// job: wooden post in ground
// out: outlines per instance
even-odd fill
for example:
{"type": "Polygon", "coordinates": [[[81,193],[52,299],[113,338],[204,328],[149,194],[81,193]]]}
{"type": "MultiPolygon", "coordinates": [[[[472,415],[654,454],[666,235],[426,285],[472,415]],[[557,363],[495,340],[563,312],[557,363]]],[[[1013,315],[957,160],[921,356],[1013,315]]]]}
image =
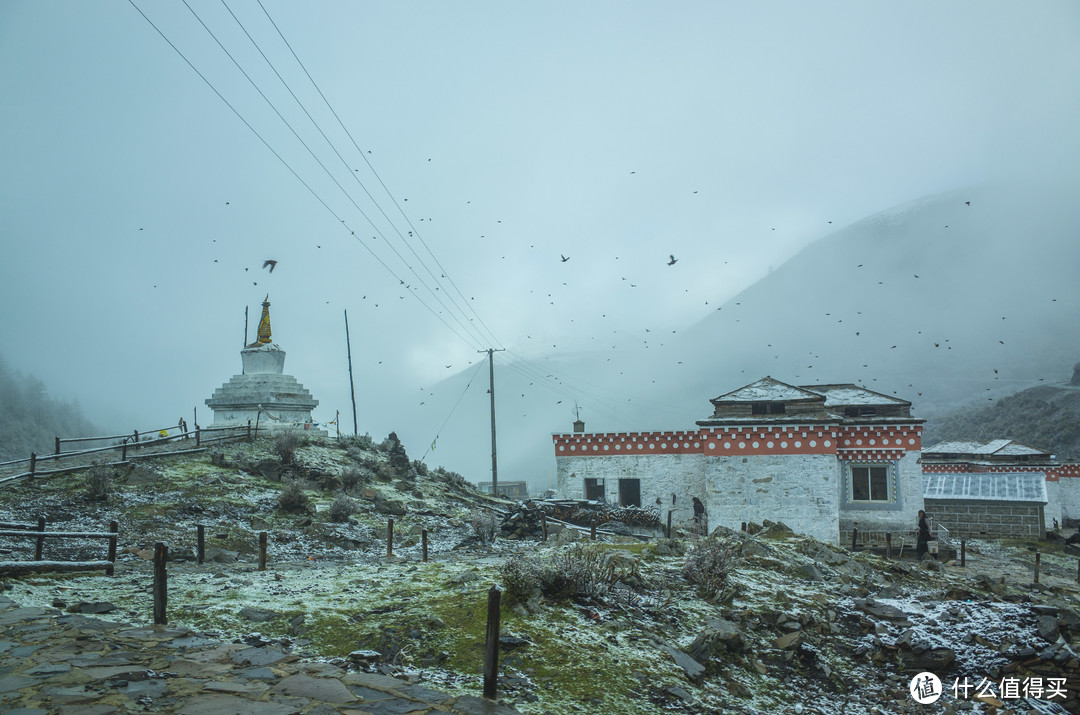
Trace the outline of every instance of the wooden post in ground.
{"type": "Polygon", "coordinates": [[[542,540],[542,541],[546,542],[548,538],[548,528],[546,516],[546,513],[542,512],[541,513],[542,540]]]}
{"type": "Polygon", "coordinates": [[[886,557],[891,560],[892,557],[892,550],[891,533],[887,531],[885,536],[886,542],[886,557]]]}
{"type": "Polygon", "coordinates": [[[258,570],[261,571],[266,571],[267,553],[267,541],[268,539],[267,532],[261,531],[259,533],[258,570]]]}
{"type": "Polygon", "coordinates": [[[139,434],[138,430],[134,430],[134,442],[136,445],[136,449],[140,448],[139,447],[139,434]]]}
{"type": "Polygon", "coordinates": [[[672,510],[669,510],[667,515],[666,536],[668,539],[672,538],[672,510]]]}
{"type": "Polygon", "coordinates": [[[422,561],[427,563],[428,559],[428,532],[426,529],[422,529],[421,535],[422,555],[422,561]]]}
{"type": "Polygon", "coordinates": [[[197,524],[197,563],[201,565],[204,563],[205,557],[205,526],[202,524],[197,524]]]}
{"type": "Polygon", "coordinates": [[[247,441],[250,443],[252,440],[252,428],[251,421],[252,420],[248,419],[247,424],[247,441]]]}
{"type": "Polygon", "coordinates": [[[496,586],[492,586],[488,593],[486,648],[483,675],[483,697],[494,701],[497,696],[497,680],[500,622],[500,610],[501,592],[496,586]]]}
{"type": "Polygon", "coordinates": [[[856,550],[857,546],[857,528],[853,527],[852,530],[852,544],[851,546],[852,550],[856,550]]]}
{"type": "Polygon", "coordinates": [[[59,436],[55,436],[55,454],[60,454],[60,440],[59,436]]]}
{"type": "Polygon", "coordinates": [[[167,546],[161,542],[157,542],[154,549],[153,574],[153,603],[154,623],[163,625],[167,623],[167,579],[166,562],[168,553],[167,546]]]}
{"type": "Polygon", "coordinates": [[[1037,584],[1039,583],[1040,569],[1040,562],[1041,556],[1040,552],[1036,551],[1035,554],[1034,570],[1034,574],[1033,583],[1037,584]]]}
{"type": "MultiPolygon", "coordinates": [[[[117,556],[117,539],[119,524],[114,520],[109,523],[109,530],[112,535],[109,539],[109,544],[108,549],[107,560],[114,564],[117,556]]],[[[115,567],[111,566],[106,569],[106,576],[113,576],[115,567]]]]}
{"type": "MultiPolygon", "coordinates": [[[[43,549],[45,537],[43,533],[39,533],[36,540],[34,561],[40,561],[43,559],[43,549]]],[[[46,527],[46,520],[44,516],[39,516],[37,522],[37,532],[44,532],[46,527]]]]}
{"type": "Polygon", "coordinates": [[[961,541],[960,558],[960,567],[966,567],[966,542],[963,538],[961,541]]]}
{"type": "Polygon", "coordinates": [[[30,458],[30,473],[32,478],[34,474],[36,469],[36,462],[37,460],[35,452],[32,452],[30,458]]]}
{"type": "Polygon", "coordinates": [[[125,438],[122,443],[122,460],[120,461],[126,461],[127,445],[127,438],[125,438]]]}
{"type": "Polygon", "coordinates": [[[200,428],[196,423],[195,435],[196,433],[196,445],[197,447],[201,446],[201,437],[200,428]]]}
{"type": "Polygon", "coordinates": [[[595,541],[596,539],[596,525],[594,522],[590,527],[590,540],[595,541]]]}
{"type": "Polygon", "coordinates": [[[387,535],[387,557],[392,557],[393,555],[394,522],[393,517],[388,518],[387,535]]]}
{"type": "Polygon", "coordinates": [[[741,522],[741,530],[742,532],[746,532],[747,528],[747,522],[743,521],[745,522],[741,522]]]}

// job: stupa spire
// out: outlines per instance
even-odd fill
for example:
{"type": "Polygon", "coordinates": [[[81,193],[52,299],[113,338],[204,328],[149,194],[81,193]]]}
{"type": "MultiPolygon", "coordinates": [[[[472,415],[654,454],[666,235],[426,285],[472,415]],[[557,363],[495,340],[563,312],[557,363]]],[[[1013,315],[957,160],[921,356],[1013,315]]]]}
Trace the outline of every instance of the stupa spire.
{"type": "Polygon", "coordinates": [[[257,344],[269,344],[272,342],[271,333],[271,328],[269,310],[269,305],[268,294],[262,303],[262,313],[257,331],[257,344]]]}

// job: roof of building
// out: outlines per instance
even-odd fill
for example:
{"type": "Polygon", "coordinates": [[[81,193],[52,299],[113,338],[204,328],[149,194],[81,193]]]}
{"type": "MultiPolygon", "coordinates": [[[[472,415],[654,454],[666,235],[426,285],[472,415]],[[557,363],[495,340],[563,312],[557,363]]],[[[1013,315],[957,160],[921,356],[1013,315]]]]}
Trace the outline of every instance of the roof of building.
{"type": "Polygon", "coordinates": [[[823,395],[825,399],[825,407],[832,407],[854,405],[911,405],[909,401],[879,393],[853,384],[826,384],[824,385],[808,385],[800,386],[800,389],[823,395]]]}
{"type": "Polygon", "coordinates": [[[1004,439],[998,439],[985,443],[974,441],[945,441],[923,449],[923,455],[942,454],[951,454],[966,455],[978,458],[982,458],[994,456],[1037,456],[1050,457],[1049,453],[1012,440],[1004,439]]]}
{"type": "Polygon", "coordinates": [[[949,500],[1007,501],[1014,502],[1047,502],[1046,481],[1042,472],[1023,472],[1019,473],[940,473],[924,474],[924,499],[949,500]]]}
{"type": "Polygon", "coordinates": [[[752,383],[712,399],[712,403],[775,401],[808,400],[820,399],[819,394],[785,383],[767,376],[752,383]]]}

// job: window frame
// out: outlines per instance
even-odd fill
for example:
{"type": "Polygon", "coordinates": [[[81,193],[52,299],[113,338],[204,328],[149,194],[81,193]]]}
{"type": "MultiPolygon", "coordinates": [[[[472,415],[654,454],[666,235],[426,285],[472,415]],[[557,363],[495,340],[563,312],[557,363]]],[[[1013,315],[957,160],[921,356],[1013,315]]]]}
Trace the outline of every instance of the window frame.
{"type": "Polygon", "coordinates": [[[892,504],[896,502],[896,492],[895,469],[893,464],[889,462],[872,461],[874,462],[855,462],[849,463],[847,471],[847,479],[848,503],[855,505],[875,505],[892,504]],[[884,481],[885,494],[883,498],[874,499],[874,470],[882,469],[884,481]],[[856,497],[856,470],[865,470],[867,498],[861,499],[856,497]]]}

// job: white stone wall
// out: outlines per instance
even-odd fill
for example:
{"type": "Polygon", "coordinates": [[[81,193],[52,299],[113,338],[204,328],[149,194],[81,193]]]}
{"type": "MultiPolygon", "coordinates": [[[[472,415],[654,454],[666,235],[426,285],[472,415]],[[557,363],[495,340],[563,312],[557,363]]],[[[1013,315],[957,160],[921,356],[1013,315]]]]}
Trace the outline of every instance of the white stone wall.
{"type": "Polygon", "coordinates": [[[794,530],[832,544],[838,543],[839,527],[838,504],[840,462],[832,455],[759,455],[747,457],[710,457],[705,460],[705,475],[710,528],[720,525],[739,530],[742,522],[782,521],[794,530]]]}
{"type": "Polygon", "coordinates": [[[1058,481],[1046,481],[1046,487],[1047,497],[1048,501],[1044,508],[1045,526],[1047,530],[1052,530],[1055,518],[1061,526],[1062,524],[1063,515],[1062,492],[1061,486],[1065,479],[1058,481]]]}
{"type": "MultiPolygon", "coordinates": [[[[861,529],[893,532],[914,531],[917,527],[917,514],[920,509],[924,509],[924,493],[922,468],[918,461],[921,452],[906,451],[904,457],[897,461],[896,469],[900,508],[896,509],[881,508],[873,509],[841,508],[840,515],[840,531],[848,533],[854,524],[861,529]]],[[[842,491],[846,486],[847,475],[842,473],[840,487],[842,491]]],[[[838,493],[838,503],[844,504],[838,493]]]]}
{"type": "Polygon", "coordinates": [[[679,454],[651,455],[560,456],[556,457],[558,494],[561,499],[584,499],[584,482],[586,478],[601,478],[605,480],[605,497],[610,504],[617,505],[619,500],[618,479],[639,479],[642,507],[657,507],[662,521],[666,523],[667,511],[673,510],[673,525],[684,525],[693,519],[692,497],[697,496],[707,504],[703,473],[703,456],[696,454],[679,454]],[[672,494],[676,502],[672,506],[672,494]]]}
{"type": "MultiPolygon", "coordinates": [[[[1061,514],[1060,518],[1062,525],[1065,519],[1080,520],[1080,477],[1061,477],[1058,483],[1058,499],[1061,514]]],[[[1050,504],[1047,508],[1047,524],[1049,528],[1052,524],[1050,513],[1050,504]]],[[[1048,494],[1049,495],[1052,482],[1047,482],[1048,494]]]]}

